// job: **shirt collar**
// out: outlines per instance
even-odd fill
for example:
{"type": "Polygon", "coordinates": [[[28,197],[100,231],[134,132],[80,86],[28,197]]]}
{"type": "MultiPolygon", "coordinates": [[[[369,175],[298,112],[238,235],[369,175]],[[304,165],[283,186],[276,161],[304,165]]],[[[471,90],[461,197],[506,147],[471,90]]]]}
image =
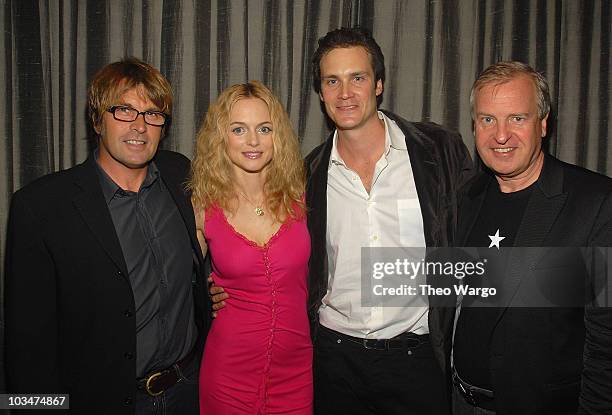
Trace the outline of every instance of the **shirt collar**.
{"type": "Polygon", "coordinates": [[[330,167],[332,164],[343,165],[344,165],[344,163],[341,157],[338,152],[337,145],[337,137],[338,133],[337,129],[336,129],[332,138],[332,147],[330,157],[330,167]]]}
{"type": "MultiPolygon", "coordinates": [[[[401,130],[397,125],[395,121],[386,116],[382,111],[377,111],[378,118],[384,121],[385,129],[385,146],[384,155],[386,156],[389,152],[391,148],[398,150],[407,150],[405,140],[405,136],[401,130]]],[[[345,164],[337,149],[337,143],[338,131],[336,129],[332,138],[333,142],[330,158],[330,165],[335,164],[344,166],[345,164]]]]}
{"type": "MultiPolygon", "coordinates": [[[[118,192],[126,194],[130,192],[124,190],[113,181],[112,179],[97,162],[99,153],[99,149],[94,149],[94,157],[96,161],[96,165],[104,198],[107,204],[109,204],[118,192]]],[[[159,175],[159,171],[154,161],[151,161],[148,165],[146,177],[141,186],[140,190],[148,188],[158,181],[159,175]]]]}
{"type": "Polygon", "coordinates": [[[385,123],[385,135],[386,151],[388,151],[389,147],[393,148],[397,150],[407,150],[404,134],[395,121],[388,117],[380,111],[378,111],[378,115],[385,123]]]}

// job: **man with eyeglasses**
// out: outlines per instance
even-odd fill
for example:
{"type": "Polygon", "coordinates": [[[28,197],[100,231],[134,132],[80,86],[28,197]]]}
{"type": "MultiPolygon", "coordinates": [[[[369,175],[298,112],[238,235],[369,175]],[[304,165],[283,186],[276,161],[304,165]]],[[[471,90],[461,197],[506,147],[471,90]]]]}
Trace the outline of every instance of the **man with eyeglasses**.
{"type": "Polygon", "coordinates": [[[6,263],[6,353],[8,390],[12,393],[69,394],[70,414],[198,414],[197,378],[202,346],[208,325],[208,311],[202,255],[196,238],[193,211],[183,185],[189,172],[189,160],[181,154],[157,150],[172,111],[172,90],[167,80],[158,70],[139,60],[132,58],[106,65],[93,77],[88,96],[90,117],[97,136],[97,147],[90,158],[76,167],[38,179],[13,195],[8,228],[6,263]]]}

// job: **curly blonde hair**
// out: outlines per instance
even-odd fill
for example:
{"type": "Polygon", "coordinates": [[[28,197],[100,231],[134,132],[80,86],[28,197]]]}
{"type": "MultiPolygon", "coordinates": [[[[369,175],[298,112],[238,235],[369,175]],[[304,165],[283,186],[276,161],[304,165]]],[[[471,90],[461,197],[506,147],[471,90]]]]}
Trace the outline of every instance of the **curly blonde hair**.
{"type": "Polygon", "coordinates": [[[288,115],[277,97],[261,82],[253,80],[247,83],[234,85],[226,89],[220,94],[215,103],[210,106],[197,135],[196,151],[192,166],[188,187],[192,192],[194,206],[205,210],[214,205],[229,211],[234,210],[230,202],[239,198],[233,183],[232,163],[227,153],[227,145],[230,113],[235,103],[241,99],[258,98],[265,102],[268,108],[272,124],[273,158],[266,168],[266,177],[264,185],[264,194],[268,208],[280,223],[289,218],[299,219],[303,217],[305,208],[303,198],[305,187],[305,176],[303,163],[299,150],[299,145],[288,115]]]}

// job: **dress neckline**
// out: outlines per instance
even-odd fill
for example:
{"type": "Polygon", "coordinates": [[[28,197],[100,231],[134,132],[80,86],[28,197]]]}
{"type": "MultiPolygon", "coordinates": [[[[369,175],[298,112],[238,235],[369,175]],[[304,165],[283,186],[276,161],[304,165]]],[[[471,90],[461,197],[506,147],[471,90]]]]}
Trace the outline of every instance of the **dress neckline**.
{"type": "Polygon", "coordinates": [[[281,234],[286,228],[290,219],[283,222],[277,230],[270,237],[266,242],[262,245],[252,240],[245,235],[238,231],[229,221],[225,213],[221,207],[215,207],[221,217],[223,221],[227,226],[234,234],[245,242],[249,245],[259,249],[267,249],[281,234]]]}

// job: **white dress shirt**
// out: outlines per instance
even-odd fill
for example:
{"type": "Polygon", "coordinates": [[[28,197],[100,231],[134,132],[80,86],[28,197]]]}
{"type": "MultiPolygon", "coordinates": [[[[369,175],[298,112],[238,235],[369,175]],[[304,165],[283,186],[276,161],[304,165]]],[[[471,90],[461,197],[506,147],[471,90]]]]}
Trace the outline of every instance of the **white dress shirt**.
{"type": "Polygon", "coordinates": [[[346,166],[337,149],[337,130],[333,138],[333,144],[328,171],[327,198],[327,224],[326,239],[329,275],[328,288],[319,311],[319,320],[323,326],[354,337],[380,339],[391,338],[407,331],[419,334],[429,333],[427,318],[428,313],[427,298],[417,298],[413,296],[403,296],[404,307],[361,307],[361,247],[425,247],[423,220],[404,134],[393,120],[378,112],[385,125],[385,150],[375,167],[370,193],[367,192],[358,174],[346,166]]]}

